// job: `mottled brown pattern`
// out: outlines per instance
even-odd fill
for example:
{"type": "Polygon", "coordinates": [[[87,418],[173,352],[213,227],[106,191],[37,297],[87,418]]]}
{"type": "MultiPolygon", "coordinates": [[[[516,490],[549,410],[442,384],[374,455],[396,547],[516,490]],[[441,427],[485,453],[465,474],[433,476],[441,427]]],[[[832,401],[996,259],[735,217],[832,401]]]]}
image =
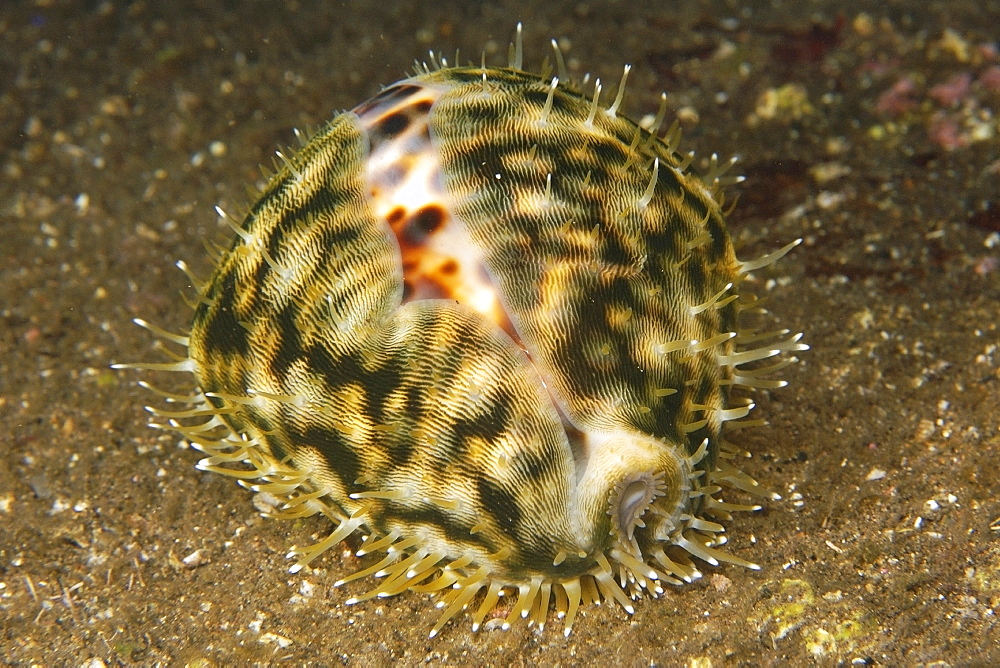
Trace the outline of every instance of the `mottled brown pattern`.
{"type": "MultiPolygon", "coordinates": [[[[174,426],[208,455],[201,467],[242,478],[286,503],[279,518],[325,513],[340,527],[318,545],[296,551],[299,569],[355,530],[367,535],[362,551],[385,551],[385,559],[360,574],[384,572],[366,597],[415,590],[442,592],[445,610],[434,631],[470,604],[477,628],[505,588],[519,589],[507,622],[521,615],[544,625],[551,602],[565,615],[568,633],[580,602],[612,598],[631,611],[630,599],[700,575],[692,558],[750,564],[714,548],[733,507],[718,499],[720,486],[753,487],[753,481],[726,463],[723,424],[746,415],[750,407],[729,400],[729,386],[753,377],[739,365],[800,348],[797,337],[758,347],[739,346],[737,288],[746,270],[734,254],[713,189],[687,172],[674,146],[599,105],[565,83],[511,69],[449,68],[421,73],[327,124],[271,180],[201,292],[183,368],[194,372],[201,390],[190,411],[173,414],[174,426]],[[410,226],[429,236],[453,219],[463,225],[507,309],[501,322],[484,317],[461,299],[410,299],[400,249],[410,226]],[[415,211],[396,205],[381,219],[371,208],[364,167],[370,149],[423,126],[424,143],[434,152],[441,203],[415,211]]],[[[415,158],[404,151],[397,167],[403,175],[415,158]]]]}

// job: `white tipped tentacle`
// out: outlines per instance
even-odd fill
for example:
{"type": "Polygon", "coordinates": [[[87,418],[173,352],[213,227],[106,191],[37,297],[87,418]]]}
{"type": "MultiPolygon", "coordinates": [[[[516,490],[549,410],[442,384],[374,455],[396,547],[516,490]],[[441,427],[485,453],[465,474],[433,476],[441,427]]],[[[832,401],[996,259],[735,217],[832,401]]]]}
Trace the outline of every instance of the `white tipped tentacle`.
{"type": "Polygon", "coordinates": [[[613,104],[604,112],[608,117],[613,119],[615,119],[623,101],[625,93],[626,83],[632,66],[628,64],[624,66],[624,67],[617,94],[613,104]]]}

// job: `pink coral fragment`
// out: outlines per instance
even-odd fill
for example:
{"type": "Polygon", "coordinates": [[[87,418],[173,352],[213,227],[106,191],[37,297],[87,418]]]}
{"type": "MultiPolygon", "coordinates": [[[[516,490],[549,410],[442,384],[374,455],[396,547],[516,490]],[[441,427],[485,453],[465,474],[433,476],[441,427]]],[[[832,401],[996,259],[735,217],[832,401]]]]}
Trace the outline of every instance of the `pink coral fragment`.
{"type": "Polygon", "coordinates": [[[993,65],[983,72],[978,79],[978,84],[983,88],[992,92],[1000,92],[1000,65],[993,65]]]}
{"type": "Polygon", "coordinates": [[[876,102],[875,109],[877,113],[893,116],[900,116],[917,104],[912,95],[916,92],[916,82],[908,75],[899,79],[886,91],[881,94],[876,102]]]}
{"type": "Polygon", "coordinates": [[[932,118],[928,130],[928,134],[931,140],[936,144],[949,151],[966,146],[969,140],[961,133],[958,121],[954,116],[941,112],[937,112],[932,118]]]}
{"type": "Polygon", "coordinates": [[[934,86],[928,91],[928,95],[933,99],[939,103],[946,106],[955,106],[964,99],[969,92],[971,86],[972,78],[971,74],[964,72],[953,75],[946,81],[934,86]]]}

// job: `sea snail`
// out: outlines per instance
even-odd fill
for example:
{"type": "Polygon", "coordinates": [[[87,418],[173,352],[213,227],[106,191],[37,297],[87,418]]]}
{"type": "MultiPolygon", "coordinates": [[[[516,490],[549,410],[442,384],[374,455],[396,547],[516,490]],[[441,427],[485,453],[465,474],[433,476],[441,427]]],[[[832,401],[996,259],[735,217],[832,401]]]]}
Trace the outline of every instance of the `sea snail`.
{"type": "Polygon", "coordinates": [[[187,350],[175,363],[116,366],[192,373],[198,386],[192,396],[166,395],[174,409],[151,411],[206,455],[198,468],[225,474],[276,502],[275,517],[328,516],[337,528],[317,544],[292,549],[296,572],[357,531],[364,537],[357,554],[378,553],[374,563],[340,582],[366,578],[371,588],[348,603],[410,590],[436,593],[442,612],[430,635],[466,608],[476,629],[507,594],[506,626],[521,616],[542,628],[553,606],[570,632],[580,604],[610,599],[632,613],[632,600],[699,577],[698,561],[756,566],[719,549],[730,512],[756,508],[721,501],[722,487],[753,490],[757,483],[731,463],[741,451],[725,439],[726,425],[745,426],[753,404],[730,397],[730,387],[775,388],[785,384],[769,375],[795,360],[789,354],[805,349],[798,334],[751,331],[738,325],[741,312],[760,308],[737,290],[747,273],[776,261],[798,242],[750,263],[736,259],[721,207],[722,168],[698,178],[677,150],[678,131],[657,136],[666,98],[655,123],[645,128],[620,115],[625,76],[610,107],[603,104],[599,79],[587,98],[565,76],[523,72],[519,28],[509,67],[452,66],[438,60],[318,129],[293,156],[279,153],[278,169],[245,216],[208,280],[193,279],[198,292],[191,332],[180,336],[137,321],[187,350]]]}

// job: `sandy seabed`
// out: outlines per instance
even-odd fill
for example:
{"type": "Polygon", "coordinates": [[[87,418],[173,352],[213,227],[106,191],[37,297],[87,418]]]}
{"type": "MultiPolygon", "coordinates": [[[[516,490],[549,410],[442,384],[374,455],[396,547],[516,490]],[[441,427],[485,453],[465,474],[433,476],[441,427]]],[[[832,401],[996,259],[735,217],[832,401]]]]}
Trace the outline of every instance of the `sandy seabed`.
{"type": "Polygon", "coordinates": [[[1000,334],[1000,57],[996,37],[1000,2],[810,2],[806,3],[662,2],[479,3],[263,2],[5,2],[0,10],[0,604],[0,662],[16,665],[453,664],[476,665],[987,665],[999,663],[1000,547],[1000,334]],[[181,331],[190,319],[180,258],[203,276],[211,267],[203,242],[227,236],[212,206],[239,212],[275,148],[293,143],[292,127],[315,126],[401,77],[430,47],[502,64],[516,21],[524,21],[528,61],[539,67],[552,37],[559,38],[572,72],[617,81],[623,63],[634,64],[625,109],[635,117],[655,111],[661,90],[703,167],[712,151],[737,156],[745,180],[729,225],[742,258],[753,258],[801,236],[804,245],[752,281],[780,326],[804,331],[812,350],[784,374],[791,386],[756,395],[767,426],[739,433],[739,443],[755,454],[743,468],[783,498],[730,523],[730,548],[763,568],[706,567],[703,580],[639,602],[631,618],[614,605],[584,607],[569,638],[554,619],[543,632],[523,626],[474,634],[461,616],[432,641],[426,635],[437,614],[430,597],[415,594],[345,606],[365,583],[335,589],[332,582],[363,565],[346,547],[328,552],[311,571],[291,575],[284,553],[329,529],[322,520],[262,521],[249,494],[224,477],[196,471],[197,456],[170,434],[148,429],[143,405],[157,399],[134,384],[140,374],[110,371],[110,362],[157,359],[153,338],[130,322],[135,316],[181,331]]]}

